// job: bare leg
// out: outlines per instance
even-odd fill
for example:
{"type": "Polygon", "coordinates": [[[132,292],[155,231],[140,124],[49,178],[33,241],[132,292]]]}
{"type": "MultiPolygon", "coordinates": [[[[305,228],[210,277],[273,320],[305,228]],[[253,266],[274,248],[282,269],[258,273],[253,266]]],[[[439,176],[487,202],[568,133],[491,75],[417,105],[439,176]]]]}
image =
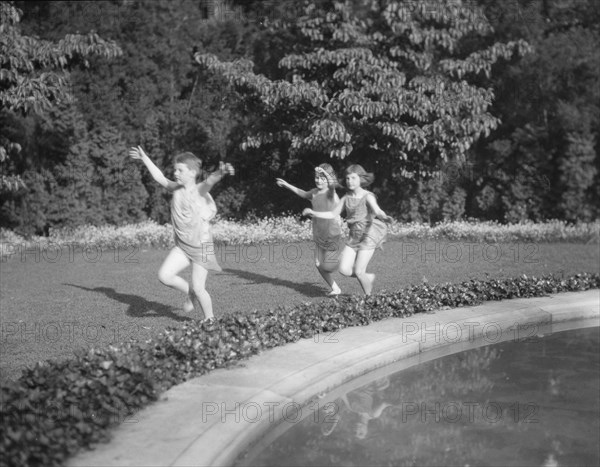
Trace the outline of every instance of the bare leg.
{"type": "Polygon", "coordinates": [[[192,284],[194,293],[197,298],[205,319],[210,319],[214,317],[212,306],[212,300],[205,286],[208,274],[208,270],[196,263],[192,263],[192,284]]]}
{"type": "MultiPolygon", "coordinates": [[[[162,264],[158,273],[158,277],[161,283],[189,295],[189,285],[187,281],[178,275],[182,271],[191,263],[180,248],[174,247],[169,253],[167,257],[162,264]]],[[[188,312],[194,309],[189,297],[184,305],[184,311],[188,312]]]]}
{"type": "Polygon", "coordinates": [[[370,295],[372,290],[375,277],[375,274],[370,273],[366,273],[366,268],[372,257],[375,251],[373,248],[368,250],[361,250],[357,253],[356,260],[354,266],[354,273],[362,287],[366,296],[370,295]]]}
{"type": "Polygon", "coordinates": [[[345,246],[340,256],[339,268],[339,272],[344,275],[349,277],[354,275],[353,267],[356,257],[356,253],[351,247],[345,246]]]}
{"type": "Polygon", "coordinates": [[[328,251],[320,246],[316,244],[315,255],[315,263],[318,270],[321,275],[330,287],[332,289],[329,295],[338,295],[341,291],[339,287],[336,283],[332,276],[331,272],[337,269],[338,263],[328,258],[328,251]]]}

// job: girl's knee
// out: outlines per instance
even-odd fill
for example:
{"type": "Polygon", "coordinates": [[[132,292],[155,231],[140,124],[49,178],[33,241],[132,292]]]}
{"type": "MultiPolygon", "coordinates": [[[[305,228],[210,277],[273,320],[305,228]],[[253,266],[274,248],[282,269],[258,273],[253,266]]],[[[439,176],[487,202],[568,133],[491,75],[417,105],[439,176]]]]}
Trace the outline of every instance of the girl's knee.
{"type": "Polygon", "coordinates": [[[353,269],[353,275],[359,278],[365,275],[366,273],[366,268],[362,267],[356,267],[356,265],[353,269]]]}
{"type": "Polygon", "coordinates": [[[342,266],[340,266],[339,271],[342,275],[347,276],[349,277],[353,275],[353,271],[352,267],[342,266]]]}
{"type": "Polygon", "coordinates": [[[338,268],[338,264],[319,264],[318,266],[317,264],[317,269],[322,273],[331,273],[335,272],[338,268]]]}
{"type": "Polygon", "coordinates": [[[161,283],[165,285],[169,285],[172,281],[172,275],[165,271],[161,270],[159,270],[158,274],[158,278],[161,283]]]}
{"type": "Polygon", "coordinates": [[[206,287],[195,284],[191,284],[191,286],[195,294],[199,297],[207,293],[206,287]]]}

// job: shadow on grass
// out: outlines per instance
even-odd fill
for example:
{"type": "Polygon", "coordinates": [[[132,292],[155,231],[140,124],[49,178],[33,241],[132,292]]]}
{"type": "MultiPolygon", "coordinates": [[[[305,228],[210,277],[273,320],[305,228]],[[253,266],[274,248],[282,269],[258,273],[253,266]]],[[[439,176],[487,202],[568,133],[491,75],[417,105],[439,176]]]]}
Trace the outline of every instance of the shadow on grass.
{"type": "Polygon", "coordinates": [[[192,317],[182,316],[173,312],[176,308],[157,302],[147,300],[137,295],[125,294],[117,292],[113,288],[105,287],[97,287],[91,288],[73,284],[62,284],[69,286],[78,288],[87,291],[101,293],[111,299],[128,305],[129,307],[126,311],[127,315],[137,318],[152,317],[166,317],[178,321],[186,321],[192,319],[192,317]]]}
{"type": "Polygon", "coordinates": [[[286,287],[294,290],[304,295],[313,298],[322,297],[326,296],[322,287],[317,286],[313,283],[305,282],[301,283],[275,278],[252,272],[228,268],[224,268],[222,272],[230,273],[251,281],[257,284],[263,284],[268,283],[273,285],[286,287]]]}

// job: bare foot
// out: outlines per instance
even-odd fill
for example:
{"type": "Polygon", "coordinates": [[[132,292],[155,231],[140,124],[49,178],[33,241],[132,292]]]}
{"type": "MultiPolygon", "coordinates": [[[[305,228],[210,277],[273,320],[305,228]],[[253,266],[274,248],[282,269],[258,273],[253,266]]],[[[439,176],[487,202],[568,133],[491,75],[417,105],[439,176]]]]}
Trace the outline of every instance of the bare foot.
{"type": "Polygon", "coordinates": [[[365,275],[364,283],[365,295],[370,296],[371,294],[376,275],[373,273],[369,273],[365,275]]]}
{"type": "Polygon", "coordinates": [[[194,295],[193,291],[190,287],[187,298],[183,306],[183,311],[187,313],[191,313],[194,309],[194,305],[193,301],[194,295]]]}

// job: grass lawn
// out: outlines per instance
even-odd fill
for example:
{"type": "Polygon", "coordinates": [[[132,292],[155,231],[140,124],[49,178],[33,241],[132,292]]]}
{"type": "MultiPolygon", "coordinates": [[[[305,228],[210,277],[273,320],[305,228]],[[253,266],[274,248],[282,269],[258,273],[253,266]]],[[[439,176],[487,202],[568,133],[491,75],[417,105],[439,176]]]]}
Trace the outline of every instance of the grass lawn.
{"type": "MultiPolygon", "coordinates": [[[[144,248],[140,249],[72,251],[66,247],[61,251],[28,250],[3,261],[0,266],[0,372],[0,380],[17,378],[22,368],[41,360],[67,358],[78,349],[103,346],[132,338],[146,339],[168,327],[199,316],[182,312],[183,295],[158,283],[157,272],[168,251],[144,248]]],[[[395,290],[426,280],[431,283],[460,282],[473,278],[515,277],[522,274],[540,276],[546,274],[570,275],[582,272],[600,272],[600,254],[598,244],[541,243],[537,244],[513,243],[491,244],[463,242],[405,240],[386,242],[384,251],[376,252],[369,269],[377,274],[374,291],[395,290]]],[[[319,300],[328,300],[326,286],[314,266],[312,243],[219,247],[216,254],[224,271],[210,272],[207,286],[212,298],[216,316],[319,300]]],[[[345,294],[361,294],[357,280],[336,274],[336,279],[345,294]]],[[[182,274],[189,279],[189,269],[182,274]]]]}

